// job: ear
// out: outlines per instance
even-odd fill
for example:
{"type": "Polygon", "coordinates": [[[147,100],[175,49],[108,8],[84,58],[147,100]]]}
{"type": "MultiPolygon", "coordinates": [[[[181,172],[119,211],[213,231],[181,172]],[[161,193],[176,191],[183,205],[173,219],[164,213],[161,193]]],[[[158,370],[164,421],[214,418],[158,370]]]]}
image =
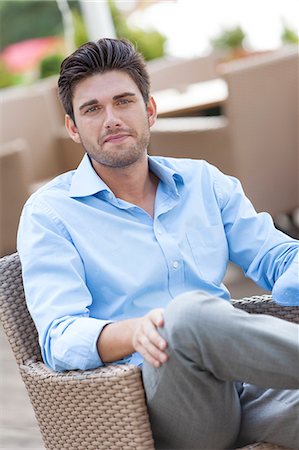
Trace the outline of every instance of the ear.
{"type": "Polygon", "coordinates": [[[77,128],[74,121],[73,120],[67,113],[65,116],[65,126],[68,133],[72,140],[77,143],[81,143],[81,139],[77,128]]]}
{"type": "Polygon", "coordinates": [[[147,111],[149,123],[150,128],[151,127],[155,124],[157,116],[157,109],[155,101],[153,97],[151,96],[150,95],[147,105],[147,111]]]}

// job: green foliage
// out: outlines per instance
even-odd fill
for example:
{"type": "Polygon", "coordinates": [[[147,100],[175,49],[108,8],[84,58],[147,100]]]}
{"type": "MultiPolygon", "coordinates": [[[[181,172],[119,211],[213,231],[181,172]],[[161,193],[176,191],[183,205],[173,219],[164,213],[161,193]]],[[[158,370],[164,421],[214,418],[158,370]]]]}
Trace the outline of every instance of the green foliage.
{"type": "Polygon", "coordinates": [[[145,60],[149,60],[161,57],[164,55],[164,46],[166,39],[164,35],[155,30],[151,30],[145,31],[139,28],[133,28],[128,26],[126,20],[122,14],[117,7],[113,0],[109,0],[109,4],[114,25],[116,33],[118,38],[125,38],[131,41],[135,46],[144,56],[145,60]]]}
{"type": "Polygon", "coordinates": [[[243,47],[243,42],[245,38],[245,34],[241,27],[240,26],[230,29],[224,29],[219,35],[214,38],[210,39],[210,42],[213,47],[218,50],[227,50],[238,49],[243,47]]]}
{"type": "Polygon", "coordinates": [[[9,71],[4,62],[0,59],[0,89],[12,86],[19,84],[21,77],[22,76],[13,73],[9,71]]]}
{"type": "Polygon", "coordinates": [[[56,1],[49,1],[35,0],[37,1],[28,0],[20,1],[11,0],[0,2],[1,7],[0,11],[1,19],[1,49],[10,44],[24,40],[34,38],[46,37],[51,36],[63,34],[62,18],[56,3],[56,1]]]}
{"type": "Polygon", "coordinates": [[[65,57],[63,55],[57,54],[53,54],[47,56],[40,61],[40,78],[45,78],[59,73],[61,63],[65,57]]]}
{"type": "Polygon", "coordinates": [[[297,32],[285,24],[284,23],[283,29],[281,35],[281,39],[284,44],[298,44],[299,42],[299,37],[297,32]]]}
{"type": "Polygon", "coordinates": [[[79,47],[83,44],[89,41],[89,39],[86,27],[82,17],[77,10],[72,10],[73,19],[75,31],[75,43],[76,47],[79,47]]]}
{"type": "Polygon", "coordinates": [[[135,46],[139,52],[143,54],[144,57],[147,61],[164,56],[164,45],[166,40],[164,36],[157,31],[153,30],[145,31],[135,28],[137,29],[128,29],[128,33],[119,37],[124,37],[131,41],[135,46]]]}

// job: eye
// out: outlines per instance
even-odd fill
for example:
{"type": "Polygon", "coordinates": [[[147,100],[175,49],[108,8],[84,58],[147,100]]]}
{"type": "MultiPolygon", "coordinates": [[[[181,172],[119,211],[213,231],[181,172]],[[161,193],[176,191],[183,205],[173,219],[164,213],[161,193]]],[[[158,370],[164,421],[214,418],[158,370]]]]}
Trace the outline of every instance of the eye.
{"type": "Polygon", "coordinates": [[[124,99],[120,99],[117,103],[117,104],[124,105],[131,103],[133,103],[131,102],[133,101],[126,98],[122,98],[124,99]]]}
{"type": "Polygon", "coordinates": [[[96,105],[89,107],[85,112],[85,114],[92,113],[100,109],[101,108],[97,105],[96,105]]]}

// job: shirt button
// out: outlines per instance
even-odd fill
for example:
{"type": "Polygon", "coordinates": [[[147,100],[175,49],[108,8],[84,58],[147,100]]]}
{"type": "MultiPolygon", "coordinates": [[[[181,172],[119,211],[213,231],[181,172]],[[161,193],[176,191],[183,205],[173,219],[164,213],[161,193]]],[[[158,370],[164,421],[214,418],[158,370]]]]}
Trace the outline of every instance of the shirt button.
{"type": "Polygon", "coordinates": [[[157,233],[158,235],[162,235],[162,230],[161,229],[157,229],[157,233]]]}
{"type": "Polygon", "coordinates": [[[172,264],[174,269],[177,269],[179,266],[179,262],[177,261],[173,261],[173,263],[172,264]]]}

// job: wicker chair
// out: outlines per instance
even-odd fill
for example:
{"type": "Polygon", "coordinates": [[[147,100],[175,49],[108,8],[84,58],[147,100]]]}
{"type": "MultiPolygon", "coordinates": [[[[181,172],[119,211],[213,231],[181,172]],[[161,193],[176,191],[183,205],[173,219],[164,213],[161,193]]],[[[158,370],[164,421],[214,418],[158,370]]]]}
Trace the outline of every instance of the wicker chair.
{"type": "MultiPolygon", "coordinates": [[[[18,255],[16,253],[0,259],[0,318],[19,367],[20,372],[29,394],[42,435],[47,450],[104,450],[125,449],[153,450],[154,446],[146,406],[143,388],[139,369],[132,365],[114,365],[87,371],[72,371],[61,373],[54,372],[43,364],[38,341],[37,332],[25,304],[21,273],[21,267],[18,255]]],[[[282,308],[272,302],[268,296],[234,301],[235,306],[256,313],[274,314],[287,320],[299,322],[298,308],[282,308]]],[[[264,449],[278,449],[279,447],[267,444],[254,444],[245,448],[264,449]]]]}

